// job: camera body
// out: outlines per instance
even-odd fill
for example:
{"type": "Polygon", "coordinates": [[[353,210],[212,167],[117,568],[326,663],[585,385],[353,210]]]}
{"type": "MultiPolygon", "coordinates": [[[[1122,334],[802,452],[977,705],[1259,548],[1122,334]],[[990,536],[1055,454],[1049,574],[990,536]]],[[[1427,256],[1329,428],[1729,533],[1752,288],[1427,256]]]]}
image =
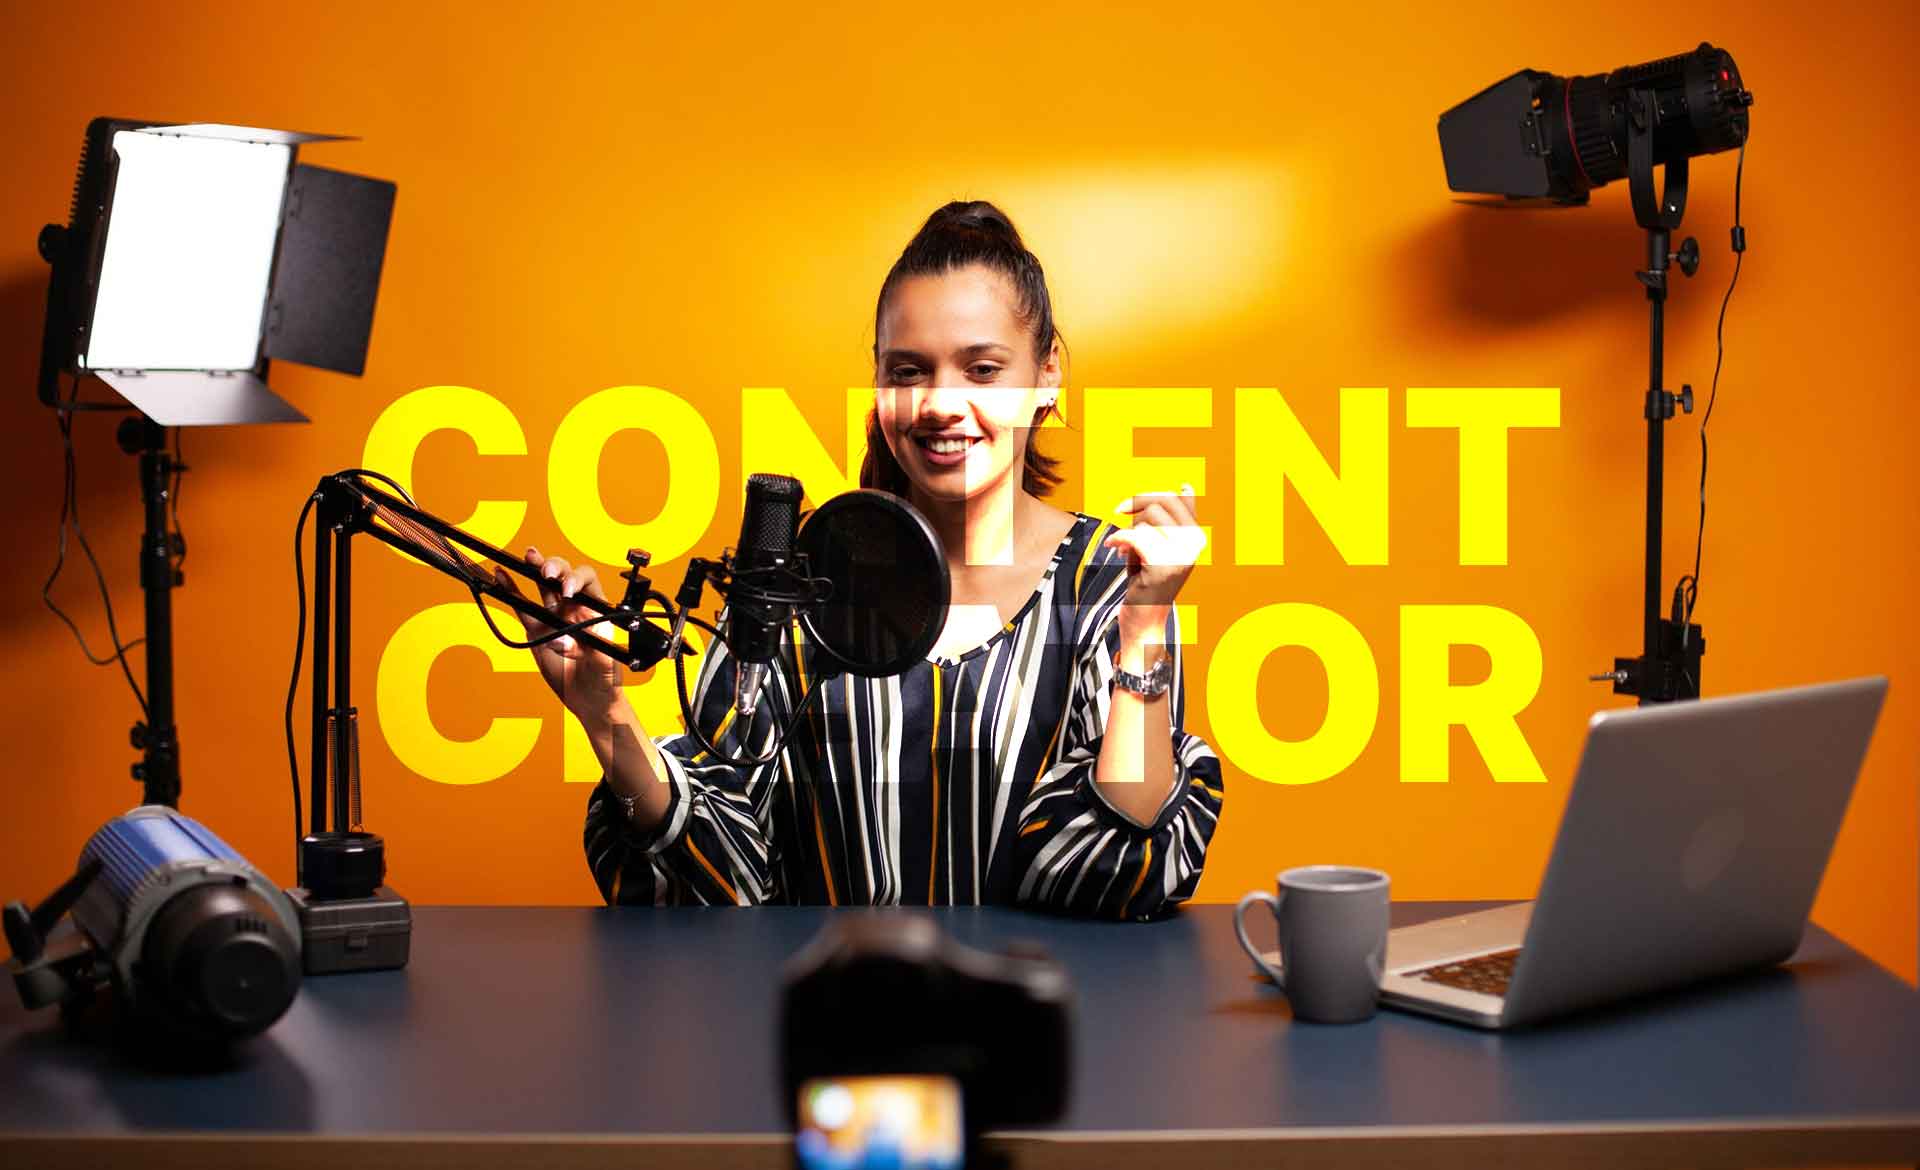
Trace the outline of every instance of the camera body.
{"type": "Polygon", "coordinates": [[[946,936],[932,919],[919,915],[845,913],[835,920],[787,964],[781,1014],[781,1070],[790,1123],[796,1120],[801,1085],[818,1078],[905,1075],[950,1077],[960,1085],[967,1131],[1051,1122],[1064,1113],[1070,1083],[1071,987],[1063,966],[1037,950],[981,951],[946,936]]]}

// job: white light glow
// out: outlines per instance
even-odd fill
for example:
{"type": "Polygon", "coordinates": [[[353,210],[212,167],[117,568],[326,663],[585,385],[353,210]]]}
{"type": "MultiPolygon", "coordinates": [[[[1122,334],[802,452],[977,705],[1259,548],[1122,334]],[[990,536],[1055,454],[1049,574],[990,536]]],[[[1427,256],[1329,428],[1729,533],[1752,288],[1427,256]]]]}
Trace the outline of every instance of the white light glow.
{"type": "Polygon", "coordinates": [[[113,136],[120,163],[110,215],[89,347],[80,364],[91,369],[249,370],[256,362],[291,150],[289,146],[122,131],[113,136]]]}

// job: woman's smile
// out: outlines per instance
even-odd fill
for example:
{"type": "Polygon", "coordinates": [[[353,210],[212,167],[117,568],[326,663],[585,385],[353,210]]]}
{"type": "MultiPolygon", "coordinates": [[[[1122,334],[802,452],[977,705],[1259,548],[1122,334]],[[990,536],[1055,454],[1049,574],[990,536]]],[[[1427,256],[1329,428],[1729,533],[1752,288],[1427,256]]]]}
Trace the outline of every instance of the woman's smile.
{"type": "Polygon", "coordinates": [[[913,435],[914,446],[928,464],[936,468],[956,467],[964,464],[970,451],[985,441],[983,436],[947,433],[923,433],[913,435]]]}

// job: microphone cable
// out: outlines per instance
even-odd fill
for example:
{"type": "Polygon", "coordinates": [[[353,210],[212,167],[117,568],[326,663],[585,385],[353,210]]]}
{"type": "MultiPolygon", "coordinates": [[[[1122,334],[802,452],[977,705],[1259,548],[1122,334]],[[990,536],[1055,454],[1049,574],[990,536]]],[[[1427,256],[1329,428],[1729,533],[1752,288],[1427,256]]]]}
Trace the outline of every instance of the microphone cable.
{"type": "MultiPolygon", "coordinates": [[[[304,533],[309,516],[320,495],[316,489],[308,495],[296,523],[294,538],[294,552],[297,604],[297,626],[295,650],[284,712],[284,731],[292,788],[294,812],[294,847],[297,858],[304,835],[304,815],[300,776],[293,730],[293,711],[298,689],[307,628],[308,602],[305,591],[303,549],[304,533]]],[[[415,503],[407,490],[386,475],[366,469],[354,468],[346,473],[374,478],[390,486],[411,505],[415,503]]]]}
{"type": "MultiPolygon", "coordinates": [[[[828,676],[825,672],[817,674],[791,713],[784,727],[779,728],[769,747],[758,757],[735,757],[719,749],[700,728],[688,691],[683,654],[674,654],[674,663],[683,717],[688,731],[707,754],[734,767],[756,768],[771,762],[778,757],[795,730],[807,706],[828,676]]],[[[750,737],[743,731],[742,742],[750,744],[750,737]]]]}

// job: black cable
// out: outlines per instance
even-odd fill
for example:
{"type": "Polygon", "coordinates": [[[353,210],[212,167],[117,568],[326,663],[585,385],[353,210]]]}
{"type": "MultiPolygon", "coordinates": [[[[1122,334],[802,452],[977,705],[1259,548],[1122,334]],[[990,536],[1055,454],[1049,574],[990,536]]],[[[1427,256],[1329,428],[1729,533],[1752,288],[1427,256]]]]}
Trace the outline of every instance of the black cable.
{"type": "MultiPolygon", "coordinates": [[[[558,638],[610,620],[607,615],[599,614],[564,626],[556,627],[527,641],[515,641],[499,629],[483,600],[483,595],[477,586],[470,586],[470,591],[492,633],[503,644],[514,649],[531,649],[551,642],[558,638]]],[[[641,612],[640,618],[658,617],[673,620],[674,614],[669,610],[641,612]]],[[[719,636],[719,631],[709,623],[689,616],[688,622],[719,636]]],[[[667,603],[668,599],[655,591],[648,596],[667,603]]]]}
{"type": "MultiPolygon", "coordinates": [[[[723,632],[715,625],[693,616],[687,615],[686,622],[705,631],[716,638],[725,638],[723,632]]],[[[657,612],[649,611],[640,616],[647,617],[660,617],[672,621],[676,615],[671,612],[657,612]]],[[[662,596],[657,593],[651,596],[662,596]]]]}
{"type": "MultiPolygon", "coordinates": [[[[688,731],[707,754],[734,767],[757,767],[775,760],[797,726],[806,707],[827,676],[819,673],[796,705],[785,726],[774,740],[766,753],[758,757],[736,758],[722,751],[712,743],[700,728],[688,692],[684,664],[685,656],[677,653],[674,657],[675,671],[683,715],[688,731]]],[[[743,742],[750,744],[750,736],[744,731],[741,736],[743,742]]]]}
{"type": "MultiPolygon", "coordinates": [[[[304,812],[299,768],[293,730],[293,710],[297,695],[306,638],[308,604],[305,591],[303,547],[304,531],[308,518],[320,496],[318,489],[307,497],[296,524],[294,544],[297,603],[297,623],[296,646],[284,713],[284,731],[294,803],[294,838],[296,858],[304,835],[304,812]]],[[[400,485],[381,473],[355,468],[347,472],[383,480],[411,504],[413,498],[400,485]]]]}
{"type": "Polygon", "coordinates": [[[301,784],[293,733],[293,713],[302,663],[307,622],[307,600],[304,587],[304,571],[302,545],[306,523],[318,497],[316,492],[309,495],[297,521],[294,543],[298,613],[296,649],[285,708],[285,736],[293,791],[295,831],[294,836],[296,859],[304,835],[301,784]]]}
{"type": "MultiPolygon", "coordinates": [[[[300,775],[293,733],[293,708],[296,700],[305,643],[308,605],[305,591],[303,549],[304,528],[320,493],[310,494],[297,520],[294,544],[298,614],[296,646],[284,714],[284,729],[294,800],[296,854],[304,833],[300,775]]],[[[515,641],[497,626],[478,586],[470,584],[470,592],[490,631],[506,646],[527,650],[610,619],[600,613],[525,641],[515,641]]],[[[387,475],[364,468],[349,468],[338,474],[372,478],[389,486],[409,504],[418,507],[408,491],[387,475]]],[[[639,617],[675,618],[671,600],[659,592],[651,592],[648,598],[659,600],[666,609],[640,612],[639,617]]],[[[718,637],[723,636],[714,625],[689,615],[686,621],[718,637]]],[[[683,706],[686,702],[683,655],[675,654],[683,706]]],[[[796,710],[796,718],[814,692],[811,688],[796,710]]],[[[791,720],[780,738],[783,743],[795,725],[791,720]]]]}
{"type": "Polygon", "coordinates": [[[1724,326],[1728,304],[1737,282],[1746,246],[1746,239],[1740,212],[1745,145],[1743,140],[1736,168],[1733,225],[1731,232],[1732,246],[1736,261],[1719,313],[1716,329],[1716,361],[1707,407],[1700,427],[1701,463],[1699,494],[1699,514],[1696,543],[1696,555],[1692,574],[1682,579],[1686,586],[1685,605],[1685,620],[1690,622],[1697,596],[1704,532],[1708,449],[1707,432],[1717,395],[1717,386],[1724,356],[1724,326]]]}
{"type": "Polygon", "coordinates": [[[58,532],[56,562],[42,588],[42,601],[72,632],[89,662],[99,667],[118,662],[144,717],[148,714],[147,702],[126,659],[126,652],[146,640],[138,638],[126,643],[120,641],[110,594],[104,575],[86,537],[78,512],[77,485],[77,463],[72,439],[73,411],[77,403],[79,389],[77,378],[73,384],[73,399],[62,399],[56,406],[56,421],[62,437],[64,462],[63,495],[58,532]],[[54,602],[51,591],[64,566],[69,526],[77,539],[90,565],[102,598],[114,654],[95,656],[77,624],[54,602]]]}
{"type": "Polygon", "coordinates": [[[390,477],[382,473],[364,468],[348,468],[337,474],[371,478],[379,481],[390,487],[409,504],[417,508],[417,504],[407,490],[390,477]]]}

